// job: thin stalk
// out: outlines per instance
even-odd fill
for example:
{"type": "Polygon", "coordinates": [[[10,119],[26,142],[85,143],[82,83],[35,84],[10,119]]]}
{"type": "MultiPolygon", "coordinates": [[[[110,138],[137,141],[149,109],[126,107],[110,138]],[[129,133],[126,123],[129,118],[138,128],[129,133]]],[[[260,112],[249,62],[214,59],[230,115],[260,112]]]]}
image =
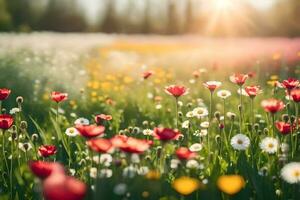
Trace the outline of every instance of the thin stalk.
{"type": "Polygon", "coordinates": [[[175,108],[176,114],[176,127],[178,130],[178,99],[176,96],[175,101],[176,105],[175,107],[176,109],[175,108]]]}
{"type": "Polygon", "coordinates": [[[0,114],[2,114],[2,101],[0,99],[0,114]]]}
{"type": "Polygon", "coordinates": [[[11,199],[13,199],[13,172],[12,174],[13,170],[13,151],[14,147],[13,149],[14,144],[12,139],[11,144],[11,158],[10,162],[11,160],[10,165],[10,191],[11,199]]]}
{"type": "Polygon", "coordinates": [[[250,102],[251,112],[251,140],[253,136],[254,122],[255,124],[254,120],[255,122],[254,117],[254,100],[252,97],[250,100],[251,104],[250,102]]]}
{"type": "Polygon", "coordinates": [[[8,172],[9,170],[8,163],[6,158],[5,151],[5,130],[2,130],[2,147],[3,159],[4,157],[5,165],[8,172]]]}
{"type": "MultiPolygon", "coordinates": [[[[299,121],[298,123],[299,117],[299,108],[297,103],[295,101],[296,116],[296,130],[298,130],[299,126],[299,121]]],[[[298,143],[297,145],[298,141],[298,134],[296,134],[295,139],[295,149],[296,153],[297,151],[298,143]]]]}
{"type": "Polygon", "coordinates": [[[242,108],[243,110],[242,103],[242,86],[240,86],[240,101],[239,114],[240,114],[239,119],[239,126],[240,124],[239,128],[241,134],[242,132],[242,108]]]}
{"type": "Polygon", "coordinates": [[[276,136],[275,135],[275,114],[273,113],[271,114],[272,118],[272,137],[276,136]]]}
{"type": "Polygon", "coordinates": [[[58,125],[59,121],[59,103],[57,103],[56,112],[56,122],[58,125]]]}

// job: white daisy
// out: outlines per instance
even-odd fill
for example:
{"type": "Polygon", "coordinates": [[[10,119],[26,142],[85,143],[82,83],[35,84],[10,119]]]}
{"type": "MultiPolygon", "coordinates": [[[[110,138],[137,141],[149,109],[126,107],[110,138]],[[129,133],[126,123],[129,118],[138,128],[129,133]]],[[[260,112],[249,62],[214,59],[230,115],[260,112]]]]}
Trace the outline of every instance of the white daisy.
{"type": "Polygon", "coordinates": [[[298,183],[300,183],[300,162],[293,162],[286,164],[281,170],[281,175],[282,179],[291,184],[298,183]]]}
{"type": "Polygon", "coordinates": [[[261,149],[265,152],[270,153],[268,154],[273,154],[277,152],[278,146],[278,140],[275,138],[269,137],[264,138],[262,141],[261,141],[259,146],[260,146],[261,149]]]}
{"type": "Polygon", "coordinates": [[[182,128],[187,129],[189,128],[189,121],[187,120],[182,123],[182,128]]]}
{"type": "Polygon", "coordinates": [[[231,92],[227,90],[220,90],[217,92],[217,96],[223,99],[225,99],[229,97],[230,95],[231,97],[231,92]]]}
{"type": "Polygon", "coordinates": [[[93,167],[91,168],[90,169],[90,177],[92,178],[96,178],[97,176],[97,168],[93,167]]]}
{"type": "Polygon", "coordinates": [[[110,178],[113,174],[113,173],[111,169],[101,169],[100,172],[99,176],[101,177],[99,178],[110,178]]]}
{"type": "Polygon", "coordinates": [[[162,105],[160,104],[158,104],[154,107],[158,110],[162,108],[162,105]]]}
{"type": "Polygon", "coordinates": [[[200,125],[202,128],[207,128],[205,129],[209,128],[209,122],[207,121],[202,122],[200,125]]]}
{"type": "Polygon", "coordinates": [[[186,167],[190,169],[195,169],[199,168],[199,165],[198,161],[191,159],[193,160],[188,160],[186,164],[186,167]]]}
{"type": "Polygon", "coordinates": [[[193,111],[190,111],[186,113],[186,117],[190,118],[193,117],[193,111]]]}
{"type": "Polygon", "coordinates": [[[77,129],[73,127],[68,128],[66,129],[65,134],[71,137],[75,137],[75,136],[79,135],[79,133],[77,129]]]}
{"type": "Polygon", "coordinates": [[[203,145],[199,143],[195,143],[193,144],[189,147],[189,149],[190,151],[195,152],[201,151],[203,147],[203,145]]]}
{"type": "Polygon", "coordinates": [[[172,159],[170,164],[170,168],[173,169],[177,169],[179,164],[180,164],[180,160],[176,159],[172,159]]]}
{"type": "Polygon", "coordinates": [[[208,114],[208,110],[206,108],[202,107],[198,107],[194,109],[193,109],[192,113],[193,111],[193,116],[199,118],[206,117],[208,114]]]}
{"type": "Polygon", "coordinates": [[[100,164],[102,164],[107,167],[110,166],[113,160],[112,156],[109,154],[101,154],[100,157],[100,161],[99,159],[100,164]]]}
{"type": "Polygon", "coordinates": [[[153,134],[153,130],[149,129],[145,129],[144,131],[143,129],[143,135],[150,136],[154,135],[153,134]]]}
{"type": "Polygon", "coordinates": [[[235,135],[235,136],[231,138],[231,144],[234,149],[239,150],[245,150],[249,147],[250,143],[250,140],[246,135],[242,134],[239,134],[235,135]]]}
{"type": "Polygon", "coordinates": [[[85,118],[79,118],[75,120],[74,124],[77,125],[89,125],[89,120],[85,118]]]}

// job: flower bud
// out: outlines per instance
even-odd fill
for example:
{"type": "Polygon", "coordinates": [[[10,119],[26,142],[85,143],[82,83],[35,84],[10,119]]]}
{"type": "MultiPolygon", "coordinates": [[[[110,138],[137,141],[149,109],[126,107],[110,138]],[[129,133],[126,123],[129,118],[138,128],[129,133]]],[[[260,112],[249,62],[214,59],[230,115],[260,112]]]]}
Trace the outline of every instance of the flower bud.
{"type": "Polygon", "coordinates": [[[39,137],[38,134],[32,134],[31,139],[34,141],[36,141],[38,138],[39,137]]]}
{"type": "Polygon", "coordinates": [[[28,126],[26,121],[21,121],[20,126],[20,128],[25,130],[25,128],[26,130],[28,126]]]}
{"type": "Polygon", "coordinates": [[[12,140],[16,140],[18,135],[17,136],[17,132],[13,131],[12,134],[12,140]]]}
{"type": "Polygon", "coordinates": [[[266,127],[265,129],[264,127],[263,132],[265,135],[268,135],[269,131],[266,127]]]}
{"type": "Polygon", "coordinates": [[[131,133],[132,133],[133,129],[133,127],[129,126],[128,128],[128,132],[131,133]]]}
{"type": "Polygon", "coordinates": [[[217,110],[214,114],[215,118],[218,120],[220,120],[220,112],[218,111],[217,110]]]}
{"type": "Polygon", "coordinates": [[[16,101],[18,104],[22,104],[24,100],[22,96],[18,96],[16,99],[16,101]]]}
{"type": "Polygon", "coordinates": [[[192,106],[192,103],[188,103],[187,106],[189,108],[193,107],[192,106]]]}
{"type": "Polygon", "coordinates": [[[289,116],[287,114],[283,114],[282,117],[282,119],[286,124],[289,120],[289,116]]]}
{"type": "Polygon", "coordinates": [[[284,153],[288,153],[289,151],[289,145],[286,143],[282,143],[280,147],[282,152],[284,153]]]}
{"type": "Polygon", "coordinates": [[[12,127],[12,131],[17,131],[17,126],[16,125],[12,125],[11,129],[12,127]]]}
{"type": "Polygon", "coordinates": [[[242,105],[238,105],[238,108],[239,112],[242,112],[242,105]]]}
{"type": "Polygon", "coordinates": [[[182,112],[178,112],[178,115],[181,119],[183,117],[183,113],[182,112]]]}
{"type": "Polygon", "coordinates": [[[140,129],[138,128],[140,127],[134,127],[133,129],[133,133],[136,134],[138,134],[140,129]]]}
{"type": "Polygon", "coordinates": [[[142,126],[148,126],[149,124],[149,122],[145,120],[145,122],[144,120],[142,124],[144,125],[142,126]]]}
{"type": "Polygon", "coordinates": [[[258,131],[259,127],[259,125],[260,124],[256,123],[254,125],[254,130],[258,131]]]}
{"type": "Polygon", "coordinates": [[[292,124],[295,122],[296,118],[293,114],[290,118],[291,125],[292,124]]]}

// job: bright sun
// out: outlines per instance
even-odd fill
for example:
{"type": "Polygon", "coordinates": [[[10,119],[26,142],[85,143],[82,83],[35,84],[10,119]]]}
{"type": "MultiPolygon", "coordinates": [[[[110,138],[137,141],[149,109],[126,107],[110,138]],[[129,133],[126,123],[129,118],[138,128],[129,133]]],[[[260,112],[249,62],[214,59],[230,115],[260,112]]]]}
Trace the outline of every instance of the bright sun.
{"type": "Polygon", "coordinates": [[[230,9],[234,8],[234,4],[235,5],[233,1],[231,0],[213,0],[212,2],[213,4],[213,8],[214,6],[216,10],[219,11],[232,10],[230,9]]]}

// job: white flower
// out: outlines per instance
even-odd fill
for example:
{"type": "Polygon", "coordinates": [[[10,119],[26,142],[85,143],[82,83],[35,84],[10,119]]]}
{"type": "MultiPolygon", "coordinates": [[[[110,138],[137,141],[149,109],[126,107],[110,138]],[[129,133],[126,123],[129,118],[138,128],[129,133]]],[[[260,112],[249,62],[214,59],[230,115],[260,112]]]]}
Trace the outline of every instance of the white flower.
{"type": "Polygon", "coordinates": [[[208,115],[208,110],[206,108],[202,107],[198,107],[194,109],[193,110],[193,116],[198,118],[205,117],[208,115]]]}
{"type": "Polygon", "coordinates": [[[153,130],[149,129],[145,129],[144,131],[143,129],[143,135],[150,136],[154,135],[153,134],[153,130]]]}
{"type": "Polygon", "coordinates": [[[242,134],[239,134],[235,135],[235,136],[231,138],[231,144],[234,149],[239,150],[245,150],[249,147],[250,143],[250,140],[246,135],[242,134]]]}
{"type": "Polygon", "coordinates": [[[183,105],[183,102],[182,101],[178,101],[177,105],[180,107],[184,106],[183,105]]]}
{"type": "Polygon", "coordinates": [[[110,178],[111,177],[113,173],[111,169],[101,169],[100,172],[99,176],[102,178],[110,178]]]}
{"type": "Polygon", "coordinates": [[[189,121],[187,120],[182,123],[182,128],[187,129],[189,128],[189,121]]]}
{"type": "Polygon", "coordinates": [[[195,160],[188,160],[186,164],[186,167],[191,169],[195,169],[199,168],[199,163],[195,160]]]}
{"type": "Polygon", "coordinates": [[[190,151],[195,152],[201,151],[203,147],[202,144],[198,143],[193,143],[195,144],[192,144],[189,148],[190,151]]]}
{"type": "Polygon", "coordinates": [[[278,140],[275,138],[269,137],[264,138],[262,141],[261,141],[259,146],[260,146],[261,149],[265,152],[270,153],[268,154],[273,154],[277,152],[278,146],[278,140]]]}
{"type": "Polygon", "coordinates": [[[102,164],[107,167],[111,165],[112,161],[113,160],[111,155],[109,154],[101,154],[100,157],[100,164],[102,164]]]}
{"type": "Polygon", "coordinates": [[[145,175],[149,172],[149,168],[147,166],[143,166],[139,168],[137,172],[139,175],[145,175]]]}
{"type": "Polygon", "coordinates": [[[89,120],[85,118],[79,118],[75,120],[74,124],[77,125],[89,125],[89,120]]]}
{"type": "Polygon", "coordinates": [[[66,134],[67,135],[71,137],[75,137],[75,136],[79,135],[79,131],[75,128],[73,127],[69,127],[71,128],[67,128],[65,132],[66,134]]]}
{"type": "Polygon", "coordinates": [[[231,92],[227,90],[220,90],[217,92],[217,96],[223,99],[225,99],[229,97],[230,95],[231,97],[231,92]]]}
{"type": "Polygon", "coordinates": [[[162,105],[160,104],[158,104],[154,107],[158,110],[162,108],[162,105]]]}
{"type": "Polygon", "coordinates": [[[113,190],[116,195],[124,195],[126,193],[127,189],[127,185],[123,183],[119,183],[121,184],[116,185],[113,190]]]}
{"type": "Polygon", "coordinates": [[[148,92],[147,94],[147,98],[151,99],[155,98],[154,97],[153,93],[148,92]]]}
{"type": "Polygon", "coordinates": [[[180,164],[180,160],[176,159],[172,159],[171,161],[170,168],[173,169],[177,169],[179,164],[180,164]]]}
{"type": "Polygon", "coordinates": [[[92,178],[96,178],[97,176],[97,168],[93,167],[91,168],[90,169],[90,177],[92,178]]]}
{"type": "Polygon", "coordinates": [[[32,145],[29,143],[19,143],[18,145],[19,149],[20,149],[24,152],[26,152],[32,149],[32,145]]]}
{"type": "Polygon", "coordinates": [[[190,111],[186,113],[186,117],[190,118],[193,117],[193,111],[190,111]]]}
{"type": "Polygon", "coordinates": [[[191,79],[190,78],[189,83],[193,84],[197,81],[195,79],[191,79]]]}
{"type": "Polygon", "coordinates": [[[131,165],[123,169],[123,176],[125,177],[132,178],[136,175],[137,171],[137,169],[131,165]]]}
{"type": "Polygon", "coordinates": [[[231,118],[236,116],[236,114],[232,112],[227,112],[226,115],[227,117],[231,119],[231,118]]]}
{"type": "Polygon", "coordinates": [[[9,113],[12,115],[16,114],[17,113],[22,111],[18,108],[16,107],[14,108],[12,108],[9,113]]]}
{"type": "Polygon", "coordinates": [[[207,128],[205,129],[209,128],[209,122],[207,121],[202,122],[200,125],[202,128],[207,128]]]}
{"type": "Polygon", "coordinates": [[[131,162],[134,163],[140,163],[140,159],[138,154],[132,154],[131,157],[131,162]]]}
{"type": "Polygon", "coordinates": [[[201,129],[199,133],[199,136],[202,137],[206,136],[208,133],[207,129],[201,129]]]}
{"type": "Polygon", "coordinates": [[[69,169],[70,174],[73,176],[75,175],[76,171],[75,169],[69,169]]]}
{"type": "Polygon", "coordinates": [[[282,179],[291,184],[298,183],[300,183],[300,162],[293,162],[286,164],[281,170],[281,175],[282,179]]]}

